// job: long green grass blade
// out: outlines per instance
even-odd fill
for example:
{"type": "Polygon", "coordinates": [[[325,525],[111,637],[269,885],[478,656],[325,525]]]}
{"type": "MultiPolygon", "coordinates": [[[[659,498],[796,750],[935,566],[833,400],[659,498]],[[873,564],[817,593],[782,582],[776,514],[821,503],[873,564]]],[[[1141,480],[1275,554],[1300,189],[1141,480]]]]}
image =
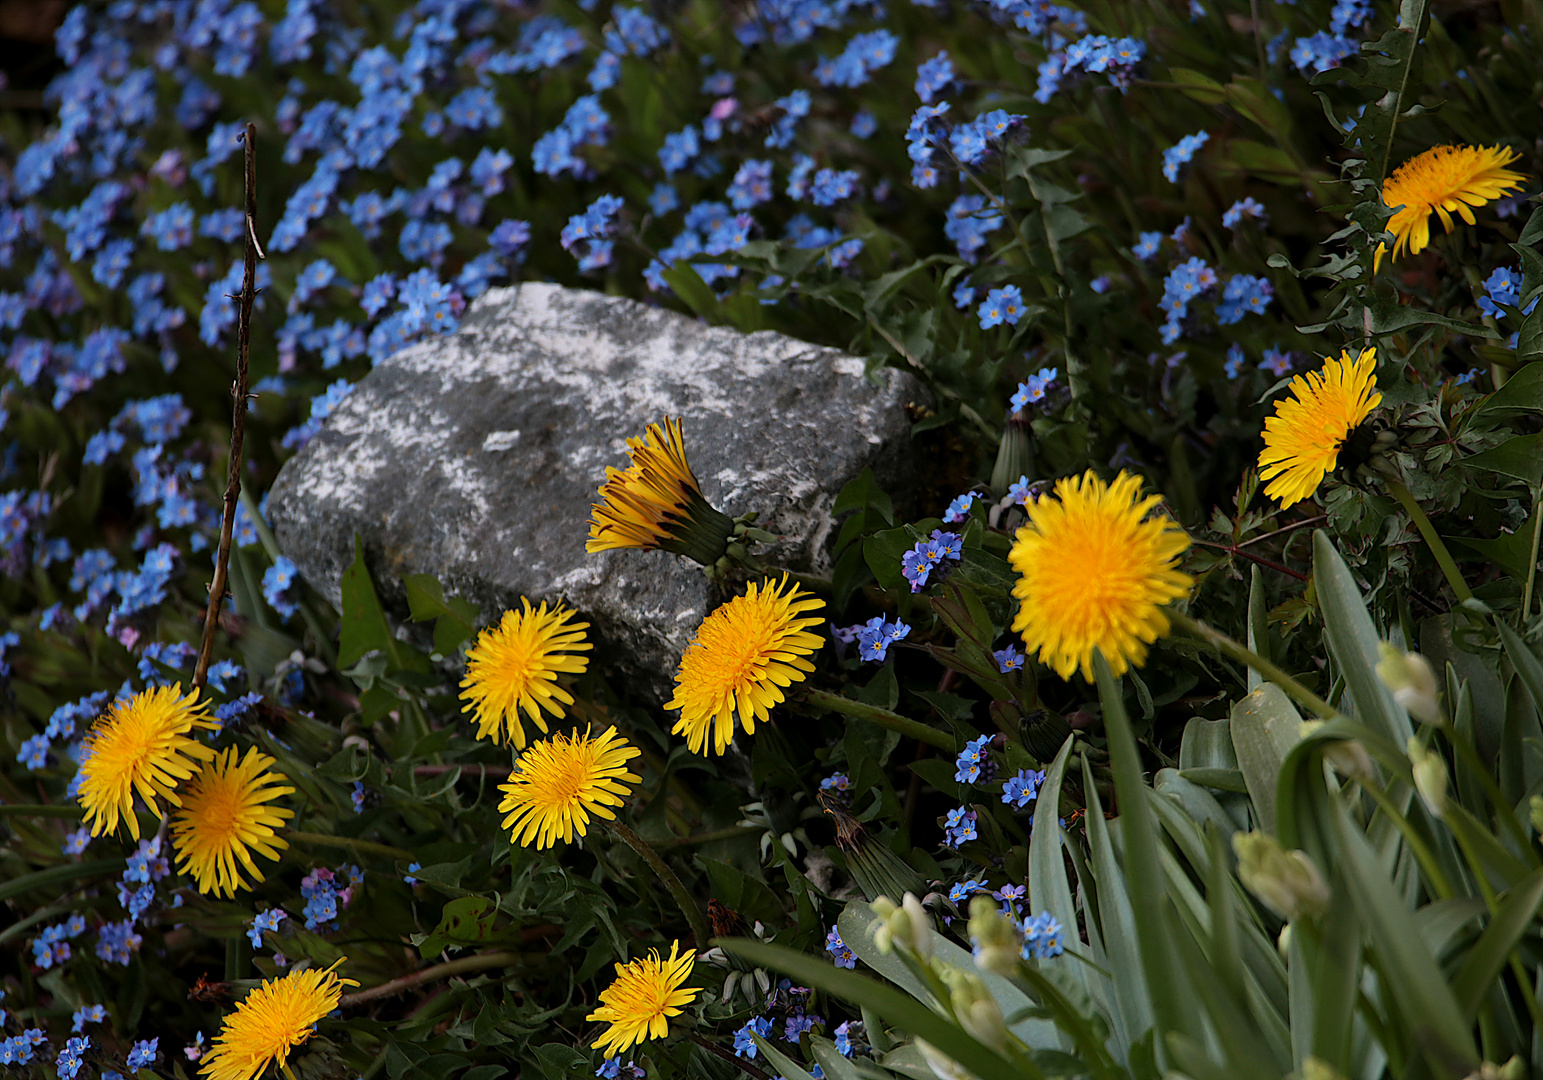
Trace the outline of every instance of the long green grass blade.
{"type": "Polygon", "coordinates": [[[1195,1003],[1173,950],[1167,889],[1157,850],[1160,841],[1134,737],[1119,689],[1101,653],[1094,653],[1094,669],[1103,710],[1110,757],[1119,803],[1125,873],[1130,894],[1142,899],[1133,909],[1137,943],[1153,1004],[1160,1055],[1165,1051],[1166,1037],[1171,1033],[1201,1037],[1195,1003]]]}
{"type": "Polygon", "coordinates": [[[726,953],[743,958],[757,966],[779,971],[805,984],[873,1010],[893,1024],[926,1041],[983,1080],[1041,1080],[1046,1074],[1023,1063],[1014,1065],[951,1022],[896,988],[786,947],[743,938],[719,939],[718,944],[726,953]]]}
{"type": "Polygon", "coordinates": [[[1324,530],[1314,532],[1314,569],[1317,592],[1323,614],[1326,636],[1354,704],[1357,720],[1399,746],[1405,745],[1413,730],[1408,715],[1395,702],[1375,671],[1380,638],[1350,571],[1324,530]]]}
{"type": "Polygon", "coordinates": [[[1489,924],[1464,960],[1452,982],[1452,993],[1462,1007],[1464,1016],[1471,1022],[1477,1017],[1479,1009],[1493,988],[1509,957],[1533,922],[1543,898],[1543,869],[1533,873],[1505,894],[1489,924]]]}
{"type": "Polygon", "coordinates": [[[31,873],[0,884],[0,902],[39,889],[51,888],[75,880],[119,873],[126,865],[126,859],[117,858],[59,865],[31,873]]]}

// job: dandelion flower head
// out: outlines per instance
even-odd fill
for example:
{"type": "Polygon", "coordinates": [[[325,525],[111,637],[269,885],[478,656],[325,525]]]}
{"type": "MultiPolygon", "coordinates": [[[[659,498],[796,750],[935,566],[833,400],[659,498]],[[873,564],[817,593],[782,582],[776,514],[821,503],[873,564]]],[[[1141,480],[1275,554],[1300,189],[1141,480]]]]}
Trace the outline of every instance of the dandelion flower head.
{"type": "Polygon", "coordinates": [[[191,872],[201,893],[215,893],[233,897],[238,889],[251,888],[242,875],[242,867],[258,882],[264,880],[252,857],[254,852],[274,861],[289,844],[275,834],[294,815],[290,809],[266,805],[272,800],[295,792],[282,774],[269,771],[275,759],[250,747],[243,759],[234,746],[221,752],[189,781],[182,794],[182,805],[171,826],[179,871],[191,872]]]}
{"type": "Polygon", "coordinates": [[[334,972],[344,957],[325,969],[297,970],[279,979],[267,980],[249,993],[226,1019],[209,1052],[203,1056],[199,1071],[210,1080],[255,1080],[274,1062],[285,1070],[290,1051],[311,1037],[314,1025],[338,1007],[343,986],[358,986],[353,979],[340,979],[334,972]]]}
{"type": "Polygon", "coordinates": [[[1376,349],[1367,348],[1353,361],[1347,349],[1338,359],[1328,358],[1322,371],[1293,377],[1288,397],[1276,403],[1275,414],[1264,421],[1264,447],[1258,459],[1266,494],[1279,500],[1283,509],[1312,495],[1326,474],[1334,469],[1347,438],[1382,400],[1375,388],[1376,349]]]}
{"type": "Polygon", "coordinates": [[[85,736],[78,797],[94,837],[116,831],[121,820],[127,823],[131,836],[138,841],[141,829],[133,807],[136,792],[155,816],[162,817],[161,799],[174,806],[181,805],[175,787],[195,773],[199,762],[213,758],[213,750],[190,737],[195,729],[214,730],[219,726],[208,718],[207,707],[199,702],[196,690],[182,697],[180,684],[148,689],[132,697],[116,701],[85,736]]]}
{"type": "Polygon", "coordinates": [[[711,735],[712,753],[722,755],[731,743],[736,719],[748,734],[768,718],[771,708],[784,700],[783,688],[803,681],[815,666],[804,658],[820,647],[823,639],[808,630],[823,621],[815,613],[824,608],[824,602],[803,591],[785,577],[778,583],[751,584],[745,593],[718,607],[705,619],[686,648],[676,676],[675,694],[665,707],[680,710],[680,717],[671,732],[686,735],[690,751],[704,755],[711,735]]]}
{"type": "Polygon", "coordinates": [[[522,609],[506,611],[498,624],[483,631],[467,653],[467,672],[461,684],[465,701],[462,711],[474,714],[478,737],[523,748],[526,742],[522,711],[542,733],[548,732],[547,715],[559,719],[575,699],[557,681],[560,674],[578,675],[587,669],[588,657],[577,655],[593,648],[583,637],[589,623],[575,622],[575,612],[558,606],[549,611],[545,602],[533,610],[528,599],[522,598],[522,609]]]}
{"type": "MultiPolygon", "coordinates": [[[[1434,211],[1448,234],[1454,229],[1451,214],[1454,210],[1469,226],[1476,223],[1471,207],[1483,206],[1519,188],[1526,176],[1505,167],[1521,157],[1517,152],[1499,146],[1485,147],[1443,145],[1432,148],[1402,163],[1383,183],[1383,203],[1388,207],[1400,207],[1386,227],[1395,237],[1393,255],[1396,259],[1407,249],[1410,254],[1419,254],[1430,241],[1430,214],[1434,211]]],[[[1376,261],[1379,266],[1386,249],[1379,247],[1376,261]]]]}
{"type": "Polygon", "coordinates": [[[507,815],[501,825],[510,830],[511,842],[542,849],[586,834],[591,815],[611,820],[616,817],[610,807],[622,805],[632,790],[623,782],[638,783],[642,778],[628,770],[626,762],[642,753],[610,728],[598,736],[561,734],[534,744],[519,757],[518,768],[499,789],[506,794],[498,809],[507,815]]]}
{"type": "Polygon", "coordinates": [[[667,418],[663,425],[649,424],[642,439],[627,439],[630,464],[624,471],[608,466],[605,481],[598,490],[600,502],[593,505],[586,551],[593,552],[619,548],[662,549],[687,556],[707,566],[722,558],[734,521],[708,504],[686,458],[680,419],[667,418]]]}
{"type": "Polygon", "coordinates": [[[1170,623],[1161,606],[1186,594],[1194,580],[1174,567],[1190,541],[1183,531],[1166,518],[1148,516],[1161,501],[1161,496],[1140,497],[1140,478],[1123,472],[1107,485],[1089,470],[1084,476],[1058,480],[1052,495],[1025,506],[1030,520],[1018,530],[1009,558],[1019,577],[1012,594],[1021,604],[1012,626],[1038,658],[1064,679],[1079,670],[1086,681],[1093,681],[1093,649],[1101,650],[1114,675],[1144,663],[1148,645],[1167,633],[1170,623]]]}
{"type": "Polygon", "coordinates": [[[680,943],[672,942],[669,956],[664,958],[654,949],[648,957],[615,966],[616,979],[600,996],[601,1006],[587,1016],[588,1020],[607,1022],[611,1025],[591,1046],[603,1048],[607,1056],[616,1055],[636,1044],[668,1035],[667,1018],[680,1015],[683,1006],[690,1004],[700,992],[694,988],[681,988],[693,968],[695,953],[690,949],[683,955],[677,955],[680,943]]]}

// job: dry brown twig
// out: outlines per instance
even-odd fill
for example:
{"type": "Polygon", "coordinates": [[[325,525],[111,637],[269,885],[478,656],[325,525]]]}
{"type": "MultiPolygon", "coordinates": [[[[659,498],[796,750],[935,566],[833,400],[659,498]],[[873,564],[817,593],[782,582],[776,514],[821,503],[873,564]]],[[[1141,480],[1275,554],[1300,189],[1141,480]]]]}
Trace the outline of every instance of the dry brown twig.
{"type": "Polygon", "coordinates": [[[243,132],[245,175],[245,237],[243,286],[238,299],[238,361],[233,393],[232,433],[219,546],[204,619],[202,641],[193,678],[195,690],[205,686],[212,655],[214,640],[226,589],[235,515],[240,493],[240,475],[245,423],[249,400],[249,362],[252,312],[256,294],[256,263],[265,257],[257,237],[255,125],[248,121],[243,132]]]}

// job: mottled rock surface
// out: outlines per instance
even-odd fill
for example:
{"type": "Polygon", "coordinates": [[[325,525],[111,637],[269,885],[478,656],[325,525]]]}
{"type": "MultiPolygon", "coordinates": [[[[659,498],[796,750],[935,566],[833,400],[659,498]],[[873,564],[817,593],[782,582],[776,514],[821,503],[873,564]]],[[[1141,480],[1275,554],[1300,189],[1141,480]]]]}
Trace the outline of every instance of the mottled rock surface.
{"type": "Polygon", "coordinates": [[[613,551],[590,555],[584,550],[590,507],[607,465],[626,466],[625,440],[666,416],[682,416],[688,456],[708,500],[731,516],[758,509],[761,525],[785,538],[767,559],[794,568],[828,572],[833,500],[844,484],[870,465],[890,489],[905,486],[909,421],[904,408],[919,392],[910,377],[884,371],[879,387],[865,379],[861,359],[769,332],[744,334],[627,300],[535,282],[491,291],[477,302],[456,333],[412,346],[377,366],[333,413],[320,433],[284,467],[268,498],[269,517],[286,553],[309,582],[336,601],[358,533],[385,603],[405,614],[402,576],[423,571],[479,605],[488,621],[520,597],[567,601],[592,619],[599,663],[637,676],[655,694],[665,691],[682,648],[717,599],[699,568],[662,552],[613,551]]]}

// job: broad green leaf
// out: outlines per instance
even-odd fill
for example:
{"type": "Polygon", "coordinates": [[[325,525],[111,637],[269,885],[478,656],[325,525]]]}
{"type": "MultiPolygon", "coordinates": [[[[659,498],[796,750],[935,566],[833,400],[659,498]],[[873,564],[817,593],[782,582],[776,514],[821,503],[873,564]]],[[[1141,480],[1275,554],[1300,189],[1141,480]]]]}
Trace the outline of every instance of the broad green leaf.
{"type": "Polygon", "coordinates": [[[1543,663],[1515,630],[1502,619],[1496,619],[1496,627],[1506,654],[1516,671],[1519,678],[1532,700],[1535,709],[1543,717],[1543,663]]]}
{"type": "Polygon", "coordinates": [[[1405,746],[1413,731],[1409,717],[1395,702],[1376,672],[1379,637],[1350,571],[1325,531],[1314,530],[1314,575],[1327,638],[1354,705],[1357,720],[1399,747],[1405,746]]]}
{"type": "Polygon", "coordinates": [[[1174,1034],[1200,1037],[1201,1031],[1194,1000],[1173,948],[1166,881],[1158,854],[1159,838],[1142,771],[1137,746],[1119,689],[1101,652],[1095,652],[1094,667],[1104,718],[1119,807],[1125,874],[1130,894],[1142,899],[1133,909],[1137,944],[1152,1000],[1160,1048],[1166,1037],[1174,1034]]]}
{"type": "MultiPolygon", "coordinates": [[[[1064,836],[1059,821],[1062,784],[1075,735],[1068,735],[1046,772],[1046,777],[1041,785],[1034,812],[1028,854],[1029,893],[1038,912],[1048,911],[1064,929],[1078,925],[1078,914],[1068,879],[1063,852],[1064,836]]],[[[1096,995],[1095,975],[1080,965],[1070,968],[1085,995],[1091,998],[1096,995]]]]}
{"type": "Polygon", "coordinates": [[[1204,105],[1211,106],[1219,105],[1227,100],[1227,89],[1224,85],[1212,78],[1194,70],[1185,68],[1171,68],[1169,74],[1171,79],[1180,85],[1181,92],[1204,105]]]}
{"type": "Polygon", "coordinates": [[[783,946],[740,938],[729,938],[716,942],[726,953],[743,958],[753,964],[789,975],[796,981],[871,1009],[888,1021],[925,1040],[983,1080],[1040,1080],[1045,1075],[1039,1070],[1012,1063],[912,997],[895,988],[862,975],[832,966],[829,962],[783,946]]]}
{"type": "Polygon", "coordinates": [[[1543,485],[1543,434],[1533,434],[1514,437],[1488,450],[1459,460],[1455,463],[1467,468],[1488,471],[1518,480],[1533,488],[1543,485]]]}
{"type": "Polygon", "coordinates": [[[1386,1006],[1395,1011],[1401,1029],[1423,1034],[1418,1049],[1436,1075],[1465,1075],[1477,1066],[1479,1057],[1462,1010],[1435,958],[1431,955],[1386,870],[1359,827],[1346,812],[1343,805],[1325,792],[1317,809],[1328,818],[1326,831],[1336,844],[1339,866],[1355,907],[1370,935],[1382,983],[1390,997],[1386,1006]]]}
{"type": "Polygon", "coordinates": [[[415,574],[404,577],[403,582],[409,604],[411,621],[419,622],[434,619],[433,650],[443,656],[452,656],[462,642],[473,635],[479,611],[478,607],[461,597],[444,597],[441,583],[430,574],[415,574]]]}
{"type": "Polygon", "coordinates": [[[1097,902],[1099,925],[1114,996],[1119,1008],[1111,1016],[1118,1048],[1126,1048],[1154,1025],[1154,1012],[1138,948],[1133,907],[1123,871],[1116,860],[1092,768],[1084,756],[1082,760],[1083,788],[1088,801],[1086,819],[1091,871],[1098,884],[1097,902]]]}
{"type": "Polygon", "coordinates": [[[1302,719],[1291,701],[1279,687],[1272,683],[1265,683],[1232,706],[1231,716],[1232,741],[1243,777],[1261,827],[1267,832],[1275,833],[1276,790],[1282,761],[1301,739],[1302,719]]]}
{"type": "MultiPolygon", "coordinates": [[[[767,1062],[785,1080],[814,1080],[810,1073],[789,1058],[768,1040],[752,1031],[751,1034],[756,1046],[767,1062]]],[[[830,1075],[828,1068],[825,1074],[830,1075]]]]}
{"type": "Polygon", "coordinates": [[[720,305],[715,294],[692,265],[684,261],[678,261],[662,274],[663,279],[681,300],[696,314],[712,322],[721,322],[720,305]]]}
{"type": "Polygon", "coordinates": [[[1532,925],[1543,897],[1543,869],[1534,872],[1501,897],[1498,908],[1478,940],[1465,958],[1452,982],[1452,992],[1464,1010],[1463,1014],[1470,1024],[1476,1019],[1480,1008],[1493,991],[1495,982],[1506,965],[1508,958],[1532,925]]]}
{"type": "Polygon", "coordinates": [[[1543,364],[1526,364],[1508,379],[1502,388],[1484,399],[1467,417],[1467,427],[1489,428],[1503,420],[1525,415],[1543,412],[1543,364]]]}
{"type": "Polygon", "coordinates": [[[388,670],[414,669],[426,670],[426,660],[396,640],[387,621],[367,567],[361,537],[355,535],[356,558],[344,572],[341,580],[342,608],[338,668],[351,668],[370,651],[379,650],[387,657],[388,670]]]}

